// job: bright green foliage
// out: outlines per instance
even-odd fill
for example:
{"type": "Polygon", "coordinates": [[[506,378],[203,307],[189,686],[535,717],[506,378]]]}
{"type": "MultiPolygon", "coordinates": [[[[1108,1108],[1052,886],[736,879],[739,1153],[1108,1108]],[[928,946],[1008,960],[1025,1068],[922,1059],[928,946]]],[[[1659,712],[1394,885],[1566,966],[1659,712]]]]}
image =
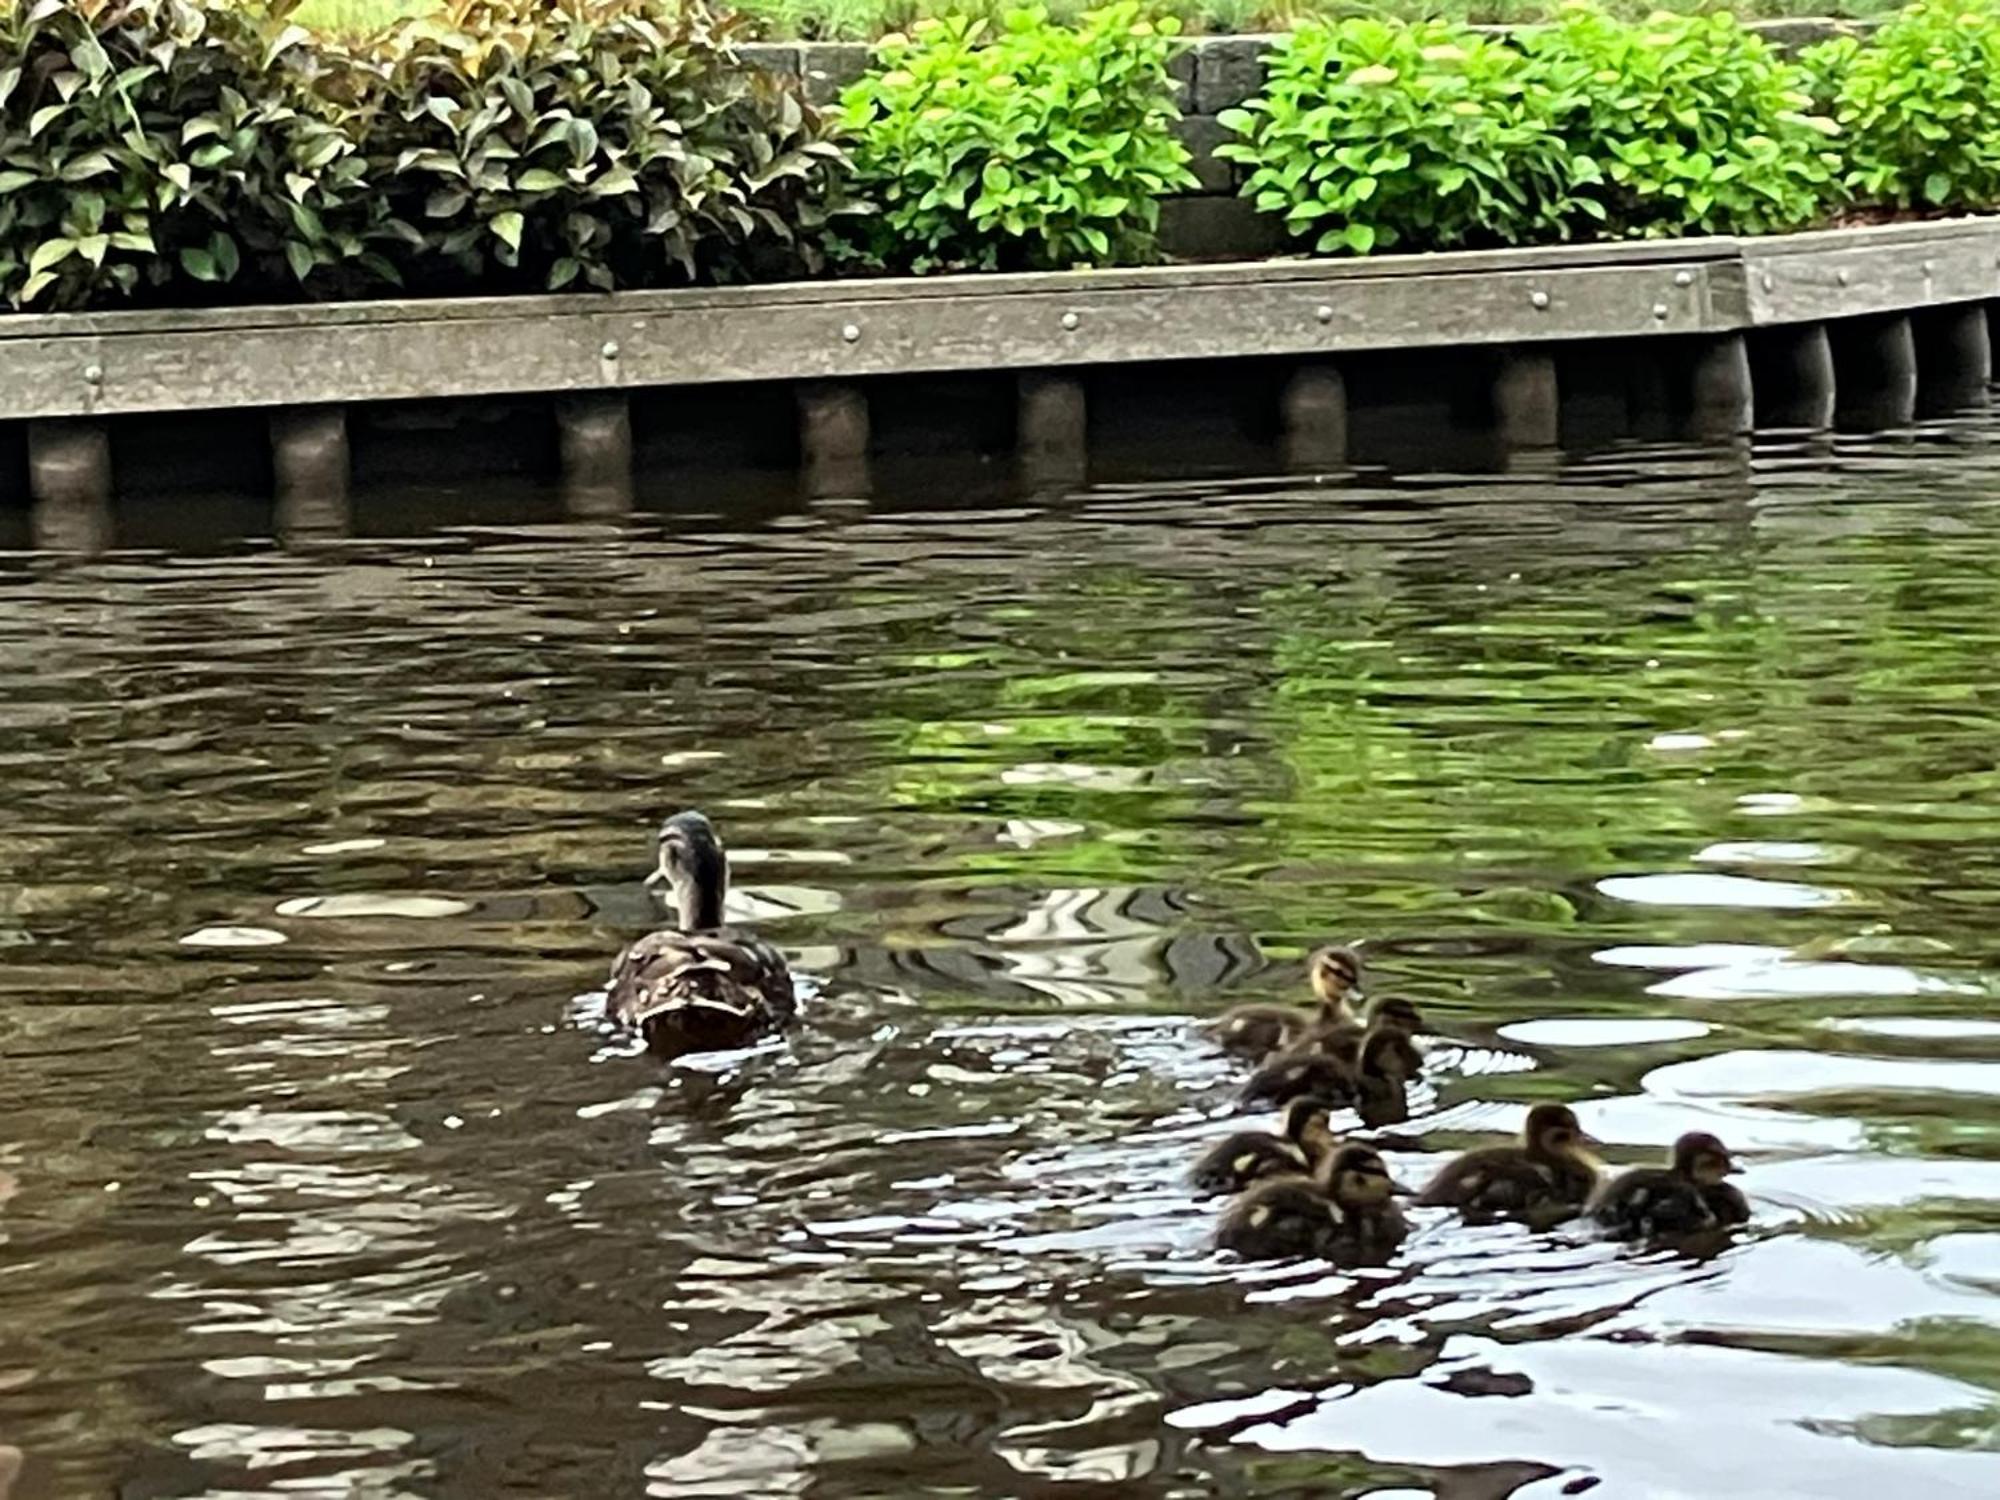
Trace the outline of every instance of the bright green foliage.
{"type": "Polygon", "coordinates": [[[1838,164],[1828,137],[1838,133],[1833,120],[1813,115],[1804,72],[1726,12],[1680,16],[1658,13],[1638,24],[1615,20],[1591,4],[1572,4],[1553,28],[1524,32],[1520,44],[1533,72],[1547,86],[1554,124],[1576,152],[1574,181],[1602,206],[1609,234],[1768,233],[1802,226],[1822,215],[1834,197],[1838,164]]]}
{"type": "Polygon", "coordinates": [[[1865,46],[1845,37],[1813,48],[1805,57],[1819,100],[1833,113],[1843,131],[1846,184],[1856,199],[1903,208],[1984,209],[2000,206],[2000,11],[1991,0],[1929,0],[1909,7],[1877,31],[1865,46]]]}
{"type": "Polygon", "coordinates": [[[232,0],[9,0],[0,6],[0,294],[17,307],[69,309],[142,296],[173,301],[367,295],[406,286],[442,293],[576,286],[635,286],[810,266],[841,156],[793,87],[737,65],[729,50],[732,25],[678,0],[450,0],[431,16],[349,42],[319,37],[290,21],[298,0],[251,7],[232,0]]]}
{"type": "Polygon", "coordinates": [[[1218,148],[1216,155],[1251,167],[1244,192],[1322,252],[1400,247],[1424,249],[1562,239],[1587,204],[1571,194],[1571,153],[1552,121],[1545,90],[1529,73],[1519,52],[1503,43],[1439,23],[1402,24],[1359,20],[1302,28],[1281,42],[1268,61],[1266,90],[1220,121],[1242,139],[1218,148]]]}
{"type": "Polygon", "coordinates": [[[1148,23],[1131,0],[1087,14],[1073,30],[1051,24],[1041,9],[1012,10],[996,33],[979,21],[921,22],[912,38],[884,38],[875,71],[848,90],[844,102],[856,193],[879,211],[844,230],[836,249],[843,258],[872,268],[918,272],[955,269],[1036,269],[1138,261],[1150,256],[1162,197],[1194,183],[1187,152],[1172,132],[1178,115],[1167,65],[1179,45],[1174,22],[1148,23]]]}
{"type": "Polygon", "coordinates": [[[1253,168],[1245,191],[1322,251],[1546,242],[1608,234],[1753,233],[1798,227],[1821,215],[1837,194],[1832,120],[1808,115],[1803,73],[1728,15],[1655,16],[1640,26],[1617,21],[1589,4],[1573,4],[1556,24],[1501,43],[1457,27],[1358,20],[1300,28],[1278,46],[1263,94],[1222,119],[1241,139],[1218,152],[1253,168]]]}

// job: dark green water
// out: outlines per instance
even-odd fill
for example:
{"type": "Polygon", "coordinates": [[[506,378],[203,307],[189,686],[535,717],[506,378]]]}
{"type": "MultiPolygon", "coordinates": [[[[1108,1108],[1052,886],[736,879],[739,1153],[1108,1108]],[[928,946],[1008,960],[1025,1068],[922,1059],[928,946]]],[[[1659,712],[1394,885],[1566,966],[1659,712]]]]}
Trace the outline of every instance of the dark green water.
{"type": "Polygon", "coordinates": [[[12,1496],[1288,1496],[1950,1497],[2000,1494],[2000,852],[2000,424],[1967,422],[1893,442],[1734,456],[1632,450],[1531,479],[1119,490],[1056,506],[436,533],[290,554],[256,543],[0,569],[0,1441],[25,1459],[12,1496]],[[1203,1052],[1187,1022],[1242,998],[1294,992],[1297,955],[1329,937],[1364,937],[1383,985],[1416,996],[1439,1030],[1399,1175],[1514,1126],[1527,1100],[1572,1098],[1619,1161],[1649,1157],[1683,1128],[1713,1128],[1747,1157],[1755,1224],[1704,1259],[1426,1219],[1388,1270],[1229,1264],[1178,1178],[1225,1117],[1235,1071],[1203,1052]],[[736,850],[740,905],[824,990],[787,1046],[678,1072],[608,1049],[573,1019],[618,943],[645,926],[649,826],[685,803],[714,814],[736,850]]]}

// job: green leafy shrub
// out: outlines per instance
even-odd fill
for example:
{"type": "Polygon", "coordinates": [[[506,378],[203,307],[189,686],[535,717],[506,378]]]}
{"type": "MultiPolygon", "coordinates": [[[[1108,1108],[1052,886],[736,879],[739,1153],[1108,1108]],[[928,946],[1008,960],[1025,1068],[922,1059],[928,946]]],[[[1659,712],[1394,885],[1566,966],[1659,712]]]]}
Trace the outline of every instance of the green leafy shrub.
{"type": "Polygon", "coordinates": [[[1618,21],[1590,4],[1571,4],[1553,27],[1524,32],[1520,44],[1532,71],[1549,91],[1554,124],[1577,154],[1578,182],[1601,205],[1608,232],[1620,235],[1764,233],[1800,227],[1821,216],[1837,197],[1838,160],[1827,137],[1838,133],[1834,120],[1814,115],[1805,72],[1726,12],[1679,15],[1658,12],[1640,24],[1618,21]]]}
{"type": "Polygon", "coordinates": [[[271,63],[258,24],[236,7],[170,0],[24,0],[0,8],[0,293],[12,304],[58,309],[91,305],[160,287],[192,266],[212,276],[235,271],[242,256],[230,229],[246,197],[278,180],[277,151],[290,121],[281,92],[265,89],[271,63]]]}
{"type": "Polygon", "coordinates": [[[364,157],[367,195],[419,236],[406,257],[418,282],[436,289],[588,286],[601,289],[801,267],[816,244],[840,155],[794,87],[737,64],[729,48],[737,22],[667,0],[454,0],[432,18],[393,27],[338,59],[337,119],[364,157]]]}
{"type": "Polygon", "coordinates": [[[809,266],[841,157],[794,87],[735,63],[731,23],[676,0],[451,0],[432,14],[353,41],[323,39],[290,22],[299,0],[8,0],[0,5],[0,293],[14,306],[66,309],[141,297],[182,301],[374,294],[406,284],[435,293],[642,285],[809,266]]]}
{"type": "Polygon", "coordinates": [[[1088,13],[1073,30],[1051,24],[1039,7],[1010,11],[997,33],[978,20],[919,23],[913,37],[890,36],[880,43],[877,68],[844,95],[855,192],[878,210],[836,239],[837,254],[871,268],[925,272],[944,269],[1034,269],[1140,261],[1151,254],[1162,196],[1194,184],[1187,153],[1172,131],[1178,117],[1168,65],[1178,47],[1176,22],[1149,23],[1130,0],[1088,13]]]}
{"type": "Polygon", "coordinates": [[[1927,0],[1908,7],[1880,28],[1865,45],[1844,37],[1810,49],[1805,58],[1816,96],[1842,127],[1845,185],[1856,199],[1900,208],[1979,209],[2000,206],[2000,10],[1987,0],[1927,0]]]}
{"type": "Polygon", "coordinates": [[[1640,25],[1616,20],[1590,4],[1571,4],[1555,23],[1502,43],[1447,25],[1354,20],[1299,28],[1272,55],[1265,91],[1222,121],[1240,138],[1217,152],[1252,168],[1244,191],[1321,251],[1551,242],[1593,236],[1766,232],[1797,227],[1819,218],[1839,197],[1834,120],[1813,115],[1804,72],[1726,14],[1656,15],[1640,25]]]}
{"type": "Polygon", "coordinates": [[[1224,112],[1220,122],[1241,139],[1218,148],[1216,155],[1250,166],[1244,192],[1321,252],[1399,247],[1425,249],[1562,239],[1591,204],[1572,195],[1572,153],[1554,126],[1546,93],[1513,47],[1443,23],[1406,24],[1365,19],[1299,28],[1280,42],[1268,60],[1266,89],[1240,109],[1224,112]]]}

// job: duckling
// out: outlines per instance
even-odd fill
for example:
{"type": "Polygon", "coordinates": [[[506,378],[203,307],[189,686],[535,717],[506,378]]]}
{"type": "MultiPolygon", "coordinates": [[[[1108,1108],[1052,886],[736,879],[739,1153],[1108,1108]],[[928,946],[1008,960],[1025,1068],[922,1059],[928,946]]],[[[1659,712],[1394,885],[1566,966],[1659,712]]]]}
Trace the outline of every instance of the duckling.
{"type": "Polygon", "coordinates": [[[1741,1170],[1723,1143],[1712,1134],[1690,1131],[1674,1142],[1668,1166],[1627,1170],[1603,1186],[1592,1201],[1589,1214],[1618,1240],[1679,1236],[1747,1221],[1750,1207],[1742,1192],[1722,1179],[1741,1170]]]}
{"type": "Polygon", "coordinates": [[[1331,1106],[1323,1099],[1303,1095],[1285,1105],[1280,1132],[1242,1131],[1229,1135],[1203,1154],[1190,1175],[1195,1189],[1204,1194],[1240,1191],[1267,1177],[1309,1172],[1340,1144],[1327,1122],[1331,1106]]]}
{"type": "Polygon", "coordinates": [[[794,987],[786,963],[776,949],[747,931],[722,925],[729,866],[723,844],[706,816],[690,809],[668,817],[658,833],[658,865],[646,884],[668,883],[675,902],[678,928],[658,930],[628,945],[612,964],[606,1005],[609,1018],[620,1027],[640,1030],[652,1050],[665,1055],[740,1047],[790,1023],[797,1013],[794,987]]]}
{"type": "Polygon", "coordinates": [[[1217,1231],[1217,1246],[1250,1259],[1312,1257],[1333,1260],[1353,1260],[1386,1253],[1400,1243],[1408,1229],[1402,1214],[1390,1199],[1399,1189],[1378,1152],[1365,1145],[1345,1145],[1325,1158],[1316,1175],[1265,1179],[1240,1196],[1224,1214],[1217,1231]]]}
{"type": "Polygon", "coordinates": [[[1318,1004],[1313,1008],[1263,1003],[1236,1006],[1203,1030],[1227,1052],[1261,1058],[1292,1045],[1314,1027],[1354,1020],[1353,997],[1359,993],[1362,980],[1362,962],[1356,950],[1341,945],[1317,949],[1307,960],[1308,976],[1318,1004]]]}
{"type": "Polygon", "coordinates": [[[1353,1064],[1358,1063],[1363,1041],[1370,1031],[1390,1028],[1401,1035],[1397,1045],[1399,1063],[1406,1076],[1414,1076],[1422,1070],[1422,1055],[1413,1038],[1426,1029],[1425,1019],[1414,1002],[1399,996],[1382,996],[1369,1005],[1365,1020],[1346,1018],[1329,1025],[1316,1026],[1300,1043],[1301,1048],[1326,1053],[1353,1064]]]}
{"type": "Polygon", "coordinates": [[[1362,1042],[1354,1067],[1354,1105],[1364,1125],[1373,1128],[1406,1122],[1409,1117],[1407,1090],[1410,1080],[1421,1075],[1421,1055],[1396,1017],[1384,1017],[1371,1028],[1362,1042]]]}
{"type": "Polygon", "coordinates": [[[1405,1085],[1421,1071],[1422,1056],[1402,1023],[1407,1019],[1422,1020],[1408,1000],[1388,1002],[1351,1053],[1321,1050],[1311,1039],[1266,1061],[1246,1083],[1241,1095],[1245,1102],[1282,1104],[1307,1094],[1322,1096],[1341,1106],[1370,1104],[1384,1115],[1383,1124],[1406,1118],[1405,1085]]]}
{"type": "Polygon", "coordinates": [[[1582,1208],[1598,1182],[1599,1166],[1586,1148],[1597,1143],[1585,1133],[1572,1109],[1564,1105],[1544,1103],[1530,1109],[1519,1144],[1485,1147],[1466,1152],[1445,1165],[1417,1199],[1418,1204],[1458,1207],[1469,1219],[1516,1215],[1553,1223],[1582,1208]]]}

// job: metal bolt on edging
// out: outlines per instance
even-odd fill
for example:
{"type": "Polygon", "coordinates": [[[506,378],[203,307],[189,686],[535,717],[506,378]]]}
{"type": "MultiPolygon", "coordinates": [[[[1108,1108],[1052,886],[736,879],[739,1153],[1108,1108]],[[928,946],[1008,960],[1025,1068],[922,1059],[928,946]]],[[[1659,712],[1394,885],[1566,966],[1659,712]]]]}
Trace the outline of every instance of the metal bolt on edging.
{"type": "Polygon", "coordinates": [[[606,361],[619,359],[621,351],[619,344],[615,341],[606,340],[600,349],[601,357],[606,361]]]}
{"type": "Polygon", "coordinates": [[[104,372],[101,366],[93,364],[85,368],[82,375],[85,382],[92,385],[100,385],[104,378],[104,372]]]}
{"type": "Polygon", "coordinates": [[[857,342],[861,336],[861,330],[857,325],[849,323],[843,326],[841,330],[841,336],[844,341],[851,343],[857,342]]]}
{"type": "Polygon", "coordinates": [[[1061,327],[1066,331],[1074,331],[1080,324],[1079,316],[1073,311],[1064,313],[1061,318],[1061,327]]]}
{"type": "Polygon", "coordinates": [[[1531,293],[1530,299],[1531,305],[1537,309],[1546,309],[1550,303],[1550,296],[1546,291],[1536,290],[1531,293]]]}
{"type": "Polygon", "coordinates": [[[1327,304],[1320,304],[1315,311],[1315,317],[1320,324],[1330,324],[1334,317],[1334,308],[1327,304]]]}
{"type": "Polygon", "coordinates": [[[1683,270],[1676,273],[1674,277],[1674,284],[1678,287],[1686,288],[1692,285],[1693,277],[1690,272],[1683,270]]]}
{"type": "Polygon", "coordinates": [[[1654,303],[1651,310],[1653,319],[1663,321],[1669,317],[1670,309],[1666,303],[1654,303]]]}

